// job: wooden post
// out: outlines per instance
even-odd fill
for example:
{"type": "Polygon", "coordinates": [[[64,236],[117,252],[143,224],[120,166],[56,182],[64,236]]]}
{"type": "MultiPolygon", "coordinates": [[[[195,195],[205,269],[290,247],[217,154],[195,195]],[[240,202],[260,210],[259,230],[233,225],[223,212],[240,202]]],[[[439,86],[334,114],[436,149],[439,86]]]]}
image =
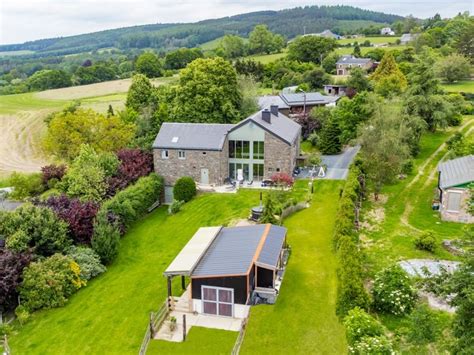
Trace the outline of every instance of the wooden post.
{"type": "Polygon", "coordinates": [[[168,309],[171,310],[171,305],[172,289],[171,276],[168,276],[167,279],[168,297],[168,309]]]}
{"type": "Polygon", "coordinates": [[[186,288],[185,281],[185,277],[183,274],[181,277],[181,281],[182,289],[185,290],[186,288]]]}
{"type": "Polygon", "coordinates": [[[186,339],[186,314],[183,314],[183,341],[187,340],[186,339]]]}
{"type": "Polygon", "coordinates": [[[155,336],[155,332],[153,324],[153,312],[150,312],[150,323],[149,323],[151,338],[153,339],[155,336]]]}

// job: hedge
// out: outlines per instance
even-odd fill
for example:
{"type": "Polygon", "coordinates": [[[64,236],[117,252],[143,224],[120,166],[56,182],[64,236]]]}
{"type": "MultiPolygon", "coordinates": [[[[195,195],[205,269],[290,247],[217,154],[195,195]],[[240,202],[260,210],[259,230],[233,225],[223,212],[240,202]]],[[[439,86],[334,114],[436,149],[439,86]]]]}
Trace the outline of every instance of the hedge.
{"type": "Polygon", "coordinates": [[[140,178],[136,183],[119,192],[112,198],[104,203],[99,211],[107,215],[110,212],[119,217],[120,221],[125,227],[129,227],[136,220],[146,214],[149,208],[158,200],[159,200],[163,190],[164,185],[163,178],[153,173],[145,177],[140,178]]]}

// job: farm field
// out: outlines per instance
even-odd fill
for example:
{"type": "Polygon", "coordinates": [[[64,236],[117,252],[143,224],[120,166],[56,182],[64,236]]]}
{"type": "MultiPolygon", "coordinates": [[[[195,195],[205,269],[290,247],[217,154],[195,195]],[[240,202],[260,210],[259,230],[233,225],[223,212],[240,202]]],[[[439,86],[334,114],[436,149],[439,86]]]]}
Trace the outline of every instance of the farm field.
{"type": "Polygon", "coordinates": [[[447,91],[448,92],[460,92],[474,94],[474,81],[470,80],[471,81],[463,81],[451,84],[442,84],[443,89],[447,91]]]}
{"type": "MultiPolygon", "coordinates": [[[[222,36],[210,41],[200,44],[199,47],[204,51],[210,51],[215,49],[218,47],[224,36],[222,36]]],[[[248,42],[248,38],[241,37],[246,44],[248,42]]]]}
{"type": "Polygon", "coordinates": [[[397,36],[376,36],[372,37],[370,36],[366,36],[368,37],[347,38],[342,39],[338,40],[337,41],[338,44],[346,44],[353,43],[357,41],[360,44],[367,40],[368,40],[373,44],[394,43],[401,37],[397,36]]]}
{"type": "MultiPolygon", "coordinates": [[[[406,48],[406,46],[404,45],[389,45],[391,46],[379,47],[360,47],[362,55],[364,55],[369,52],[377,48],[378,48],[382,49],[386,51],[397,50],[402,50],[406,48]]],[[[340,47],[335,49],[335,52],[341,55],[348,54],[352,54],[354,49],[353,47],[340,47]]]]}

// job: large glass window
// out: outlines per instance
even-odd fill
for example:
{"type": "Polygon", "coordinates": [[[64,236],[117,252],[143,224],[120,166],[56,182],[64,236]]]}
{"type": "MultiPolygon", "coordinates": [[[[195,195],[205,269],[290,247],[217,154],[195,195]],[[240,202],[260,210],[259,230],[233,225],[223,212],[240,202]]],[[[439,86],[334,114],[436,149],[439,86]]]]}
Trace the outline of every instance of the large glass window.
{"type": "Polygon", "coordinates": [[[254,141],[253,144],[253,159],[264,159],[264,142],[260,141],[254,141]]]}
{"type": "Polygon", "coordinates": [[[250,157],[250,142],[248,141],[231,141],[233,140],[229,141],[229,158],[245,159],[249,159],[250,157]]]}
{"type": "Polygon", "coordinates": [[[231,140],[229,142],[229,158],[235,158],[235,141],[231,140]]]}
{"type": "Polygon", "coordinates": [[[253,164],[253,179],[258,181],[262,181],[264,176],[264,164],[253,164]]]}

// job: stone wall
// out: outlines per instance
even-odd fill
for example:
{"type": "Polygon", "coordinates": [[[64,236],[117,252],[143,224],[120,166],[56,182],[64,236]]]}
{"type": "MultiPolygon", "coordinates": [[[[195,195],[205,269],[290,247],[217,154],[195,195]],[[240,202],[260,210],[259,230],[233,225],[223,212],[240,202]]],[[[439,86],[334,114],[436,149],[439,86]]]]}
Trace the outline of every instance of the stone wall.
{"type": "Polygon", "coordinates": [[[161,156],[162,149],[153,149],[154,161],[154,168],[156,173],[164,177],[165,184],[169,186],[174,184],[179,177],[186,176],[191,176],[196,182],[201,183],[201,169],[208,169],[209,173],[209,184],[213,185],[218,184],[222,184],[224,180],[228,175],[227,152],[228,146],[226,143],[223,151],[185,150],[185,159],[178,159],[178,150],[174,149],[167,149],[169,153],[168,159],[163,159],[161,156]]]}
{"type": "Polygon", "coordinates": [[[451,188],[453,189],[448,189],[442,192],[443,195],[441,209],[441,219],[445,221],[467,223],[474,223],[474,217],[467,211],[468,207],[470,198],[470,194],[468,189],[461,189],[451,188]],[[461,208],[459,212],[448,211],[448,206],[449,192],[453,192],[454,191],[461,192],[461,208]]]}
{"type": "Polygon", "coordinates": [[[265,178],[270,178],[275,173],[279,171],[292,175],[292,171],[296,164],[296,158],[299,153],[299,138],[297,139],[297,143],[291,146],[285,142],[271,134],[265,131],[265,152],[264,156],[265,172],[265,178]]]}

